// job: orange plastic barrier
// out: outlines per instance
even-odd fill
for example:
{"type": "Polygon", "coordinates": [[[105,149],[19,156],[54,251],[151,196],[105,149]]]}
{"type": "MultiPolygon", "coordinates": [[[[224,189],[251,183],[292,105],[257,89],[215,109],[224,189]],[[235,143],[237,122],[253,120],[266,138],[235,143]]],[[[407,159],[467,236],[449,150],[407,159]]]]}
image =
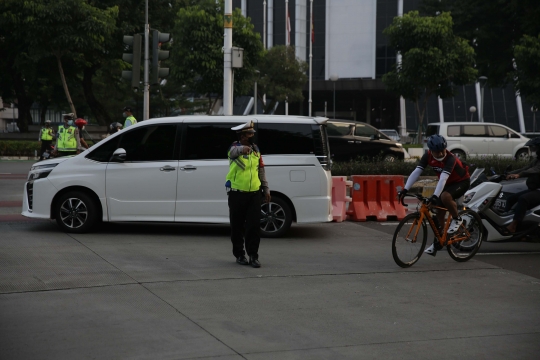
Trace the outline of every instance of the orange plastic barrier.
{"type": "Polygon", "coordinates": [[[349,203],[353,200],[347,196],[347,187],[352,187],[352,181],[347,181],[347,176],[332,176],[332,209],[333,221],[338,222],[343,222],[347,217],[347,203],[349,203]]]}
{"type": "Polygon", "coordinates": [[[387,221],[391,217],[395,220],[402,220],[406,214],[406,208],[400,204],[397,199],[397,186],[404,187],[404,180],[402,176],[388,175],[355,175],[351,177],[353,182],[352,193],[352,201],[347,212],[352,221],[366,221],[370,217],[374,217],[378,221],[387,221]]]}

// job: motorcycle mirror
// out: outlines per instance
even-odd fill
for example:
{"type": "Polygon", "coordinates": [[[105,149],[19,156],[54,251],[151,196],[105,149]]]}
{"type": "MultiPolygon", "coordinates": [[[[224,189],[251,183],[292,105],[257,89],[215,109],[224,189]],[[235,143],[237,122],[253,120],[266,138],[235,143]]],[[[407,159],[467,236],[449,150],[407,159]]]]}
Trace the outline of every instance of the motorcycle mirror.
{"type": "Polygon", "coordinates": [[[491,167],[490,170],[491,171],[493,175],[497,175],[496,174],[494,167],[491,167]]]}

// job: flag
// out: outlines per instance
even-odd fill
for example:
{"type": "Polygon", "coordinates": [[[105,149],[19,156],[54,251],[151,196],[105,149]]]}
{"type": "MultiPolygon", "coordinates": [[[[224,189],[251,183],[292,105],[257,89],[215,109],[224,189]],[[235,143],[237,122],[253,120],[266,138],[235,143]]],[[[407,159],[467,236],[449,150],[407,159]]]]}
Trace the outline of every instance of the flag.
{"type": "Polygon", "coordinates": [[[314,34],[315,36],[314,30],[313,13],[311,13],[311,42],[314,43],[314,34]]]}
{"type": "Polygon", "coordinates": [[[287,34],[286,45],[289,46],[291,42],[290,35],[291,30],[290,21],[290,16],[288,6],[288,1],[287,3],[286,14],[287,18],[286,19],[287,23],[286,24],[287,34]]]}

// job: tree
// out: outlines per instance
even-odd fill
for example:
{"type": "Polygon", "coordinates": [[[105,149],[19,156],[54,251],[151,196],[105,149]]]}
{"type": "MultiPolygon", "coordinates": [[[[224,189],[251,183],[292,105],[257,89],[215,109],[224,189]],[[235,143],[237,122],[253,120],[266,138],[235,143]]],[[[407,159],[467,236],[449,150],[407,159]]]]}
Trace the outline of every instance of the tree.
{"type": "Polygon", "coordinates": [[[383,81],[389,90],[394,92],[415,103],[416,108],[419,119],[418,128],[418,142],[421,143],[424,116],[428,98],[433,95],[445,98],[453,96],[453,86],[467,84],[475,81],[477,74],[477,70],[473,68],[474,62],[474,49],[463,39],[454,35],[452,29],[452,18],[449,13],[443,13],[435,17],[420,17],[418,12],[414,11],[399,17],[394,18],[393,23],[382,32],[388,36],[390,45],[397,51],[401,53],[402,61],[394,66],[393,70],[383,76],[383,81]]]}
{"type": "Polygon", "coordinates": [[[514,72],[515,86],[523,97],[529,102],[537,106],[540,105],[540,34],[536,37],[525,35],[514,49],[515,59],[517,66],[514,72]]]}
{"type": "MultiPolygon", "coordinates": [[[[172,34],[173,40],[171,58],[169,62],[173,77],[181,84],[192,91],[201,94],[223,94],[223,1],[203,0],[194,5],[179,10],[172,34]]],[[[244,94],[250,91],[252,87],[256,66],[262,57],[263,49],[259,34],[254,32],[254,27],[249,20],[242,16],[239,9],[235,9],[233,13],[233,45],[244,49],[243,68],[234,70],[234,94],[244,94]]],[[[208,112],[213,107],[209,99],[208,112]]]]}
{"type": "Polygon", "coordinates": [[[26,40],[30,46],[29,54],[37,61],[54,55],[67,100],[72,112],[76,114],[76,110],[70,95],[62,61],[67,58],[75,62],[83,62],[82,52],[90,50],[103,51],[104,38],[113,31],[119,7],[111,7],[103,10],[94,7],[84,0],[34,0],[18,4],[26,9],[31,14],[22,21],[28,35],[26,40]]]}
{"type": "Polygon", "coordinates": [[[477,0],[423,0],[421,7],[421,13],[432,16],[444,12],[450,12],[454,22],[454,34],[468,40],[475,50],[476,56],[476,65],[480,75],[488,76],[488,86],[502,86],[513,81],[514,57],[514,48],[526,34],[536,37],[540,32],[540,2],[536,0],[499,0],[495,1],[477,0]]]}
{"type": "Polygon", "coordinates": [[[282,102],[286,100],[290,103],[302,101],[303,99],[302,90],[307,80],[306,73],[308,69],[308,64],[296,58],[294,46],[288,46],[280,45],[273,47],[266,52],[260,66],[261,78],[258,83],[260,86],[260,93],[266,93],[271,100],[265,106],[264,113],[269,113],[275,106],[276,102],[282,102]]]}

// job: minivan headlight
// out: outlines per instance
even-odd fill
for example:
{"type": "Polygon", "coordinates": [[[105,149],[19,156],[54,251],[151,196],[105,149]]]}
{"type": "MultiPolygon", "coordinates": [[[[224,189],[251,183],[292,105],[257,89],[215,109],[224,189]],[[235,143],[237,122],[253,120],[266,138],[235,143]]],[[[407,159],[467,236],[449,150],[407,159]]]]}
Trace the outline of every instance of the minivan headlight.
{"type": "Polygon", "coordinates": [[[57,163],[53,164],[39,165],[32,166],[28,176],[28,181],[31,181],[39,179],[45,178],[50,174],[54,167],[55,167],[59,164],[57,163]]]}

